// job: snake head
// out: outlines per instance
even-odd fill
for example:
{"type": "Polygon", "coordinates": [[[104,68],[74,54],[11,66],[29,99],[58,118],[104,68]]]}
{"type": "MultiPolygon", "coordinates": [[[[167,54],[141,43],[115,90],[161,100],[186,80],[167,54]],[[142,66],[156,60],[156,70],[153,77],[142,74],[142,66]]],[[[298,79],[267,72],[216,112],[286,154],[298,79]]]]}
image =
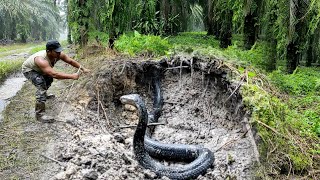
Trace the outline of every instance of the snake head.
{"type": "Polygon", "coordinates": [[[120,102],[121,100],[122,104],[129,104],[135,106],[137,106],[137,104],[139,101],[140,100],[141,100],[140,96],[137,94],[130,94],[128,95],[124,95],[120,97],[120,102]]]}

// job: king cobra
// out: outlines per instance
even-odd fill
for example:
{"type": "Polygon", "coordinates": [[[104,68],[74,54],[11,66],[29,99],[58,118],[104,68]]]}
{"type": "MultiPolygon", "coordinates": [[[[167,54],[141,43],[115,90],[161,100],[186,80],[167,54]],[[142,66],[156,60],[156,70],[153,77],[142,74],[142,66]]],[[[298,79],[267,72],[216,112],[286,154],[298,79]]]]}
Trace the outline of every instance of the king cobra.
{"type": "Polygon", "coordinates": [[[133,140],[133,147],[135,156],[140,165],[154,172],[159,176],[165,176],[171,179],[189,179],[198,177],[200,174],[204,174],[211,166],[214,160],[213,154],[210,150],[206,148],[202,148],[198,146],[175,144],[166,144],[155,141],[150,138],[146,135],[147,126],[148,122],[148,115],[147,110],[143,101],[138,94],[132,94],[126,95],[120,97],[121,102],[124,104],[128,104],[132,105],[136,107],[138,112],[139,120],[138,124],[136,128],[133,140]],[[167,159],[188,160],[192,161],[190,163],[182,166],[176,167],[166,166],[157,161],[152,157],[167,159]]]}

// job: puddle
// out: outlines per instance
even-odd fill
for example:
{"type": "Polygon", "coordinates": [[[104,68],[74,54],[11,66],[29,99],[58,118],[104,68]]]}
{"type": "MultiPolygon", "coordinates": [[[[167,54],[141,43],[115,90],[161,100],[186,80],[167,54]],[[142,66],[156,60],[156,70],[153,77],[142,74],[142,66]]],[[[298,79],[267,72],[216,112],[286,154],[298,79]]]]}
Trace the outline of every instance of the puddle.
{"type": "Polygon", "coordinates": [[[9,76],[0,86],[0,123],[2,120],[2,112],[5,108],[8,103],[10,102],[10,98],[11,98],[16,95],[16,94],[22,87],[26,79],[21,73],[20,73],[9,76]]]}

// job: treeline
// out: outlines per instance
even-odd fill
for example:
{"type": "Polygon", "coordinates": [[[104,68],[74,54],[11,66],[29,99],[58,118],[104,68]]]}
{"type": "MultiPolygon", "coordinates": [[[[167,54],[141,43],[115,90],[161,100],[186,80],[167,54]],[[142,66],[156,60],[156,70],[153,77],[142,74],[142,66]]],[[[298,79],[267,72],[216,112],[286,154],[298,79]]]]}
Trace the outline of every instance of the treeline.
{"type": "MultiPolygon", "coordinates": [[[[243,49],[251,49],[258,40],[268,43],[268,70],[275,70],[279,62],[286,61],[287,72],[292,73],[299,64],[309,66],[320,62],[319,51],[320,30],[319,26],[320,14],[320,1],[314,0],[201,0],[76,0],[64,0],[67,13],[67,18],[69,34],[68,38],[69,42],[73,41],[83,46],[91,39],[103,42],[110,41],[110,46],[112,46],[114,39],[124,32],[135,30],[143,34],[151,34],[164,36],[177,34],[179,32],[190,31],[203,26],[209,35],[214,35],[220,42],[220,47],[225,48],[232,44],[232,35],[237,34],[243,34],[243,49]]],[[[24,42],[28,40],[45,40],[58,38],[61,25],[61,19],[57,5],[62,0],[0,0],[0,40],[6,39],[24,42]]]]}
{"type": "Polygon", "coordinates": [[[57,0],[0,0],[0,40],[5,41],[14,41],[27,42],[27,40],[34,41],[53,39],[55,39],[59,37],[60,28],[59,24],[60,18],[59,11],[57,7],[57,0]]]}
{"type": "Polygon", "coordinates": [[[92,38],[103,41],[108,39],[112,42],[115,37],[122,33],[129,31],[136,30],[143,34],[168,35],[173,35],[179,32],[190,30],[190,27],[195,27],[195,23],[203,22],[208,35],[213,35],[220,40],[220,47],[225,48],[232,44],[231,40],[234,34],[243,34],[244,49],[249,49],[259,40],[263,41],[269,44],[270,55],[268,65],[269,70],[276,69],[279,60],[286,60],[287,64],[287,72],[292,73],[300,63],[310,67],[314,63],[319,62],[319,29],[320,1],[314,0],[231,0],[109,0],[105,1],[97,0],[68,0],[68,20],[70,27],[70,42],[72,37],[75,42],[84,45],[92,38]]]}

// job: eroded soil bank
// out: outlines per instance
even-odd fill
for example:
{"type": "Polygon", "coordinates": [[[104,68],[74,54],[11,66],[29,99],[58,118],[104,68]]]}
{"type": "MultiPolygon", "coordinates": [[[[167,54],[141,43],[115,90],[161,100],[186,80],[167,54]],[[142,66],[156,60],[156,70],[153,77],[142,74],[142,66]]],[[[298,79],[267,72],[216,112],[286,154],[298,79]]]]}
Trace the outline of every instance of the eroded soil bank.
{"type": "MultiPolygon", "coordinates": [[[[155,61],[144,61],[136,59],[128,59],[122,58],[111,60],[100,60],[100,65],[90,76],[84,77],[82,81],[75,83],[55,83],[51,89],[55,90],[65,88],[54,101],[47,102],[50,108],[49,113],[56,116],[57,122],[53,124],[43,124],[30,120],[36,128],[50,129],[46,140],[42,140],[42,148],[34,152],[41,161],[43,166],[36,169],[34,175],[28,175],[40,179],[166,179],[166,177],[158,177],[152,172],[141,167],[134,158],[132,147],[134,128],[124,128],[123,126],[133,125],[137,124],[137,115],[132,109],[123,107],[119,100],[120,96],[133,93],[137,93],[142,96],[150,111],[152,110],[152,92],[150,84],[155,68],[161,72],[161,90],[164,102],[161,116],[158,120],[166,125],[156,126],[153,138],[163,142],[168,143],[202,145],[214,152],[215,160],[212,167],[203,175],[197,179],[251,179],[254,174],[254,167],[258,156],[252,135],[252,131],[247,124],[248,116],[243,106],[241,96],[238,90],[238,84],[229,82],[227,78],[229,70],[222,62],[216,59],[204,59],[197,57],[181,56],[155,61]]],[[[163,162],[168,165],[181,165],[181,163],[163,162]]],[[[27,177],[19,173],[19,177],[27,177]]],[[[22,108],[21,113],[27,113],[22,108]]],[[[27,110],[32,112],[32,107],[27,110]]]]}

